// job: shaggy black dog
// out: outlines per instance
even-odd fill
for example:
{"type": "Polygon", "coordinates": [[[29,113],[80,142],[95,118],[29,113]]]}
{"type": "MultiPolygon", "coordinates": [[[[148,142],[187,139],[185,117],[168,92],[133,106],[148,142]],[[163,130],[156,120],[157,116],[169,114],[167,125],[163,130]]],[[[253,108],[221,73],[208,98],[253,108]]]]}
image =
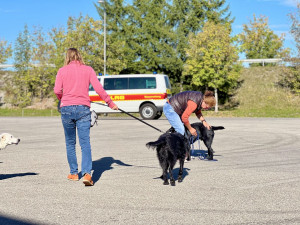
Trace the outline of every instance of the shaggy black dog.
{"type": "Polygon", "coordinates": [[[161,167],[162,167],[163,173],[161,177],[164,181],[164,185],[169,185],[168,178],[168,170],[170,177],[170,182],[172,186],[175,186],[175,180],[173,176],[172,171],[178,159],[180,163],[180,167],[178,177],[178,182],[182,182],[183,178],[183,171],[184,163],[186,155],[188,156],[187,160],[190,160],[190,145],[188,139],[182,135],[178,133],[174,132],[175,133],[165,133],[161,135],[157,141],[153,142],[149,142],[145,145],[149,148],[156,148],[157,152],[157,156],[161,167]]]}
{"type": "MultiPolygon", "coordinates": [[[[195,129],[196,129],[198,136],[199,134],[199,139],[203,141],[208,150],[208,155],[207,159],[209,160],[213,160],[213,154],[214,152],[212,148],[212,144],[214,136],[214,131],[217,130],[226,129],[222,126],[211,126],[211,129],[207,129],[202,123],[198,122],[196,123],[192,123],[191,126],[195,129]]],[[[197,137],[191,135],[191,133],[186,128],[186,134],[190,142],[190,144],[195,142],[197,139],[197,137]]],[[[174,131],[174,128],[173,129],[174,131]]]]}

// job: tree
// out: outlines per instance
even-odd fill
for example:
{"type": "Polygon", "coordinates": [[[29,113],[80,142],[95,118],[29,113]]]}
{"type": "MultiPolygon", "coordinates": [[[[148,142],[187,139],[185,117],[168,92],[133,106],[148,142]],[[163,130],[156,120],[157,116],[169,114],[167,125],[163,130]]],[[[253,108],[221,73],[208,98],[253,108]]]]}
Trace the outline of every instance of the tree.
{"type": "Polygon", "coordinates": [[[174,33],[176,36],[174,43],[175,48],[177,53],[177,57],[180,59],[180,63],[181,67],[179,67],[176,74],[173,79],[175,82],[172,83],[180,83],[180,92],[184,89],[190,89],[190,81],[186,75],[183,79],[182,74],[184,69],[183,65],[185,64],[187,57],[186,53],[186,49],[189,44],[188,37],[191,33],[196,34],[202,31],[204,24],[208,21],[212,21],[216,23],[223,24],[231,24],[234,20],[230,18],[231,14],[227,12],[229,11],[229,6],[225,6],[226,0],[209,0],[204,1],[186,0],[172,0],[169,6],[169,10],[170,12],[168,16],[171,25],[172,25],[174,33]]]}
{"type": "MultiPolygon", "coordinates": [[[[52,61],[57,67],[61,67],[65,59],[61,56],[64,55],[67,49],[71,47],[77,48],[81,53],[84,60],[86,64],[94,68],[95,71],[103,71],[103,37],[100,32],[104,29],[101,23],[102,22],[87,16],[80,16],[79,18],[75,18],[69,17],[68,22],[67,31],[61,28],[54,28],[51,33],[51,38],[54,44],[54,50],[52,54],[52,61]]],[[[120,60],[124,54],[122,48],[119,47],[123,45],[120,40],[113,43],[108,37],[108,51],[107,70],[109,74],[117,73],[124,68],[123,62],[120,60]]]]}
{"type": "Polygon", "coordinates": [[[52,43],[45,39],[45,35],[40,27],[35,27],[32,34],[30,33],[27,25],[24,26],[24,31],[19,34],[15,44],[14,55],[16,72],[6,80],[5,85],[6,98],[8,102],[15,106],[23,107],[31,105],[34,99],[38,99],[42,100],[52,95],[55,76],[53,76],[55,68],[49,67],[50,55],[51,51],[53,48],[52,43]]]}
{"type": "Polygon", "coordinates": [[[31,44],[29,32],[27,24],[24,27],[24,31],[19,33],[18,37],[15,43],[14,54],[14,63],[16,71],[14,74],[5,85],[6,95],[6,99],[12,104],[18,106],[24,107],[30,104],[32,99],[32,88],[29,81],[30,79],[30,72],[29,67],[30,69],[31,53],[31,44]]]}
{"type": "Polygon", "coordinates": [[[11,58],[12,52],[11,45],[6,43],[8,42],[4,40],[2,40],[0,38],[0,64],[4,63],[10,56],[11,58]]]}
{"type": "Polygon", "coordinates": [[[297,11],[289,14],[290,19],[292,20],[292,24],[290,30],[290,31],[294,38],[296,44],[297,52],[297,56],[286,59],[290,66],[288,67],[284,67],[282,68],[281,77],[279,84],[283,87],[289,88],[291,91],[297,94],[300,94],[300,3],[298,3],[297,6],[297,11]]]}
{"type": "Polygon", "coordinates": [[[177,83],[180,82],[184,64],[186,59],[185,50],[188,44],[188,36],[191,32],[196,33],[201,31],[204,23],[208,20],[223,23],[228,22],[232,22],[229,18],[231,14],[227,14],[228,9],[225,5],[226,0],[204,0],[206,1],[195,0],[135,0],[130,4],[125,4],[125,0],[106,0],[105,3],[97,7],[101,18],[105,7],[107,15],[107,30],[113,40],[123,40],[125,45],[121,46],[125,51],[125,56],[123,60],[126,64],[125,69],[120,73],[142,73],[155,71],[168,74],[173,85],[173,91],[178,92],[177,83]]]}
{"type": "Polygon", "coordinates": [[[298,58],[300,58],[300,2],[298,2],[297,7],[297,11],[293,13],[290,13],[289,16],[292,21],[292,25],[290,31],[294,38],[296,43],[296,45],[298,52],[298,58]]]}
{"type": "MultiPolygon", "coordinates": [[[[232,45],[233,41],[230,35],[231,30],[229,24],[221,25],[223,24],[216,24],[213,22],[207,22],[203,28],[203,32],[198,33],[197,35],[191,34],[189,37],[189,47],[185,50],[188,57],[186,62],[184,74],[185,76],[190,75],[192,76],[192,85],[196,86],[198,90],[202,87],[206,89],[214,89],[216,97],[218,101],[217,89],[228,94],[237,84],[237,81],[239,77],[239,65],[237,64],[238,54],[237,48],[232,45]]],[[[216,105],[216,111],[218,111],[218,105],[216,105]]]]}
{"type": "Polygon", "coordinates": [[[104,21],[104,11],[106,14],[106,21],[107,39],[106,37],[107,43],[107,63],[110,64],[114,63],[119,65],[119,70],[115,71],[115,73],[123,73],[128,71],[127,66],[130,60],[131,56],[131,50],[127,44],[128,36],[133,32],[128,25],[129,21],[128,15],[129,11],[129,6],[125,4],[125,0],[106,0],[100,5],[94,4],[102,21],[104,21]]]}
{"type": "Polygon", "coordinates": [[[47,37],[43,32],[41,27],[35,27],[32,37],[32,64],[37,66],[32,66],[30,72],[30,81],[32,88],[32,94],[34,98],[38,98],[42,100],[52,95],[55,78],[54,74],[56,73],[56,68],[51,65],[50,62],[51,53],[53,50],[53,44],[45,37],[47,37]]]}
{"type": "Polygon", "coordinates": [[[164,0],[136,0],[128,10],[129,22],[128,22],[126,38],[126,47],[129,51],[128,57],[127,70],[134,73],[151,73],[154,71],[161,73],[171,74],[175,72],[179,62],[176,56],[176,52],[172,45],[174,42],[174,34],[171,27],[167,22],[167,15],[168,11],[164,0]]]}
{"type": "Polygon", "coordinates": [[[264,16],[261,16],[257,19],[254,13],[253,17],[253,21],[250,20],[250,25],[244,24],[243,27],[243,32],[238,35],[239,40],[241,44],[241,52],[244,52],[246,54],[246,58],[251,59],[276,58],[282,58],[288,56],[290,50],[283,48],[284,35],[282,34],[280,37],[271,30],[268,25],[268,18],[264,16]]]}

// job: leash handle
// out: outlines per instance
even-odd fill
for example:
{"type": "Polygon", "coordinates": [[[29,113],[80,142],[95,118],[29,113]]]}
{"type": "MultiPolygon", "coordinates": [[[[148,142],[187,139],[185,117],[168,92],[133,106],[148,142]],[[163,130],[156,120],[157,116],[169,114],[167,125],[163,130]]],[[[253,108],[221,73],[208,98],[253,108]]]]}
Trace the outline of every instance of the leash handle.
{"type": "MultiPolygon", "coordinates": [[[[125,111],[119,108],[118,109],[118,110],[126,114],[139,121],[149,126],[158,131],[162,133],[164,133],[164,132],[148,123],[140,119],[125,111]]],[[[96,102],[92,102],[91,100],[91,103],[99,104],[100,105],[109,107],[108,105],[96,102]]]]}

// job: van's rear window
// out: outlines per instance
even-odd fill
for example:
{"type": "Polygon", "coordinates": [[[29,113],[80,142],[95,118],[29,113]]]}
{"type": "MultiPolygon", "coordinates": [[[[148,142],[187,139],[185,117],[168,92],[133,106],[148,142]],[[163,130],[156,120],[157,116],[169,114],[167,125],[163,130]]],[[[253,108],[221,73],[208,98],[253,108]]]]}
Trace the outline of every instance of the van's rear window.
{"type": "Polygon", "coordinates": [[[168,89],[172,89],[171,88],[170,82],[167,76],[164,76],[166,86],[168,89]]]}

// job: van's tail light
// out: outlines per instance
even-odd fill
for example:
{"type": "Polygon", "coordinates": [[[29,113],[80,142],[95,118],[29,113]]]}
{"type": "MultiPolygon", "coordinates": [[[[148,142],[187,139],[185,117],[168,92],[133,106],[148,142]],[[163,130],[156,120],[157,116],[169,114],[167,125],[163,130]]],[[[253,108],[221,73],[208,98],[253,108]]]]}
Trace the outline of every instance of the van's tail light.
{"type": "Polygon", "coordinates": [[[172,93],[170,89],[167,89],[167,98],[170,98],[172,95],[172,93]]]}
{"type": "Polygon", "coordinates": [[[166,93],[163,94],[163,99],[166,99],[171,97],[173,95],[166,93]]]}

